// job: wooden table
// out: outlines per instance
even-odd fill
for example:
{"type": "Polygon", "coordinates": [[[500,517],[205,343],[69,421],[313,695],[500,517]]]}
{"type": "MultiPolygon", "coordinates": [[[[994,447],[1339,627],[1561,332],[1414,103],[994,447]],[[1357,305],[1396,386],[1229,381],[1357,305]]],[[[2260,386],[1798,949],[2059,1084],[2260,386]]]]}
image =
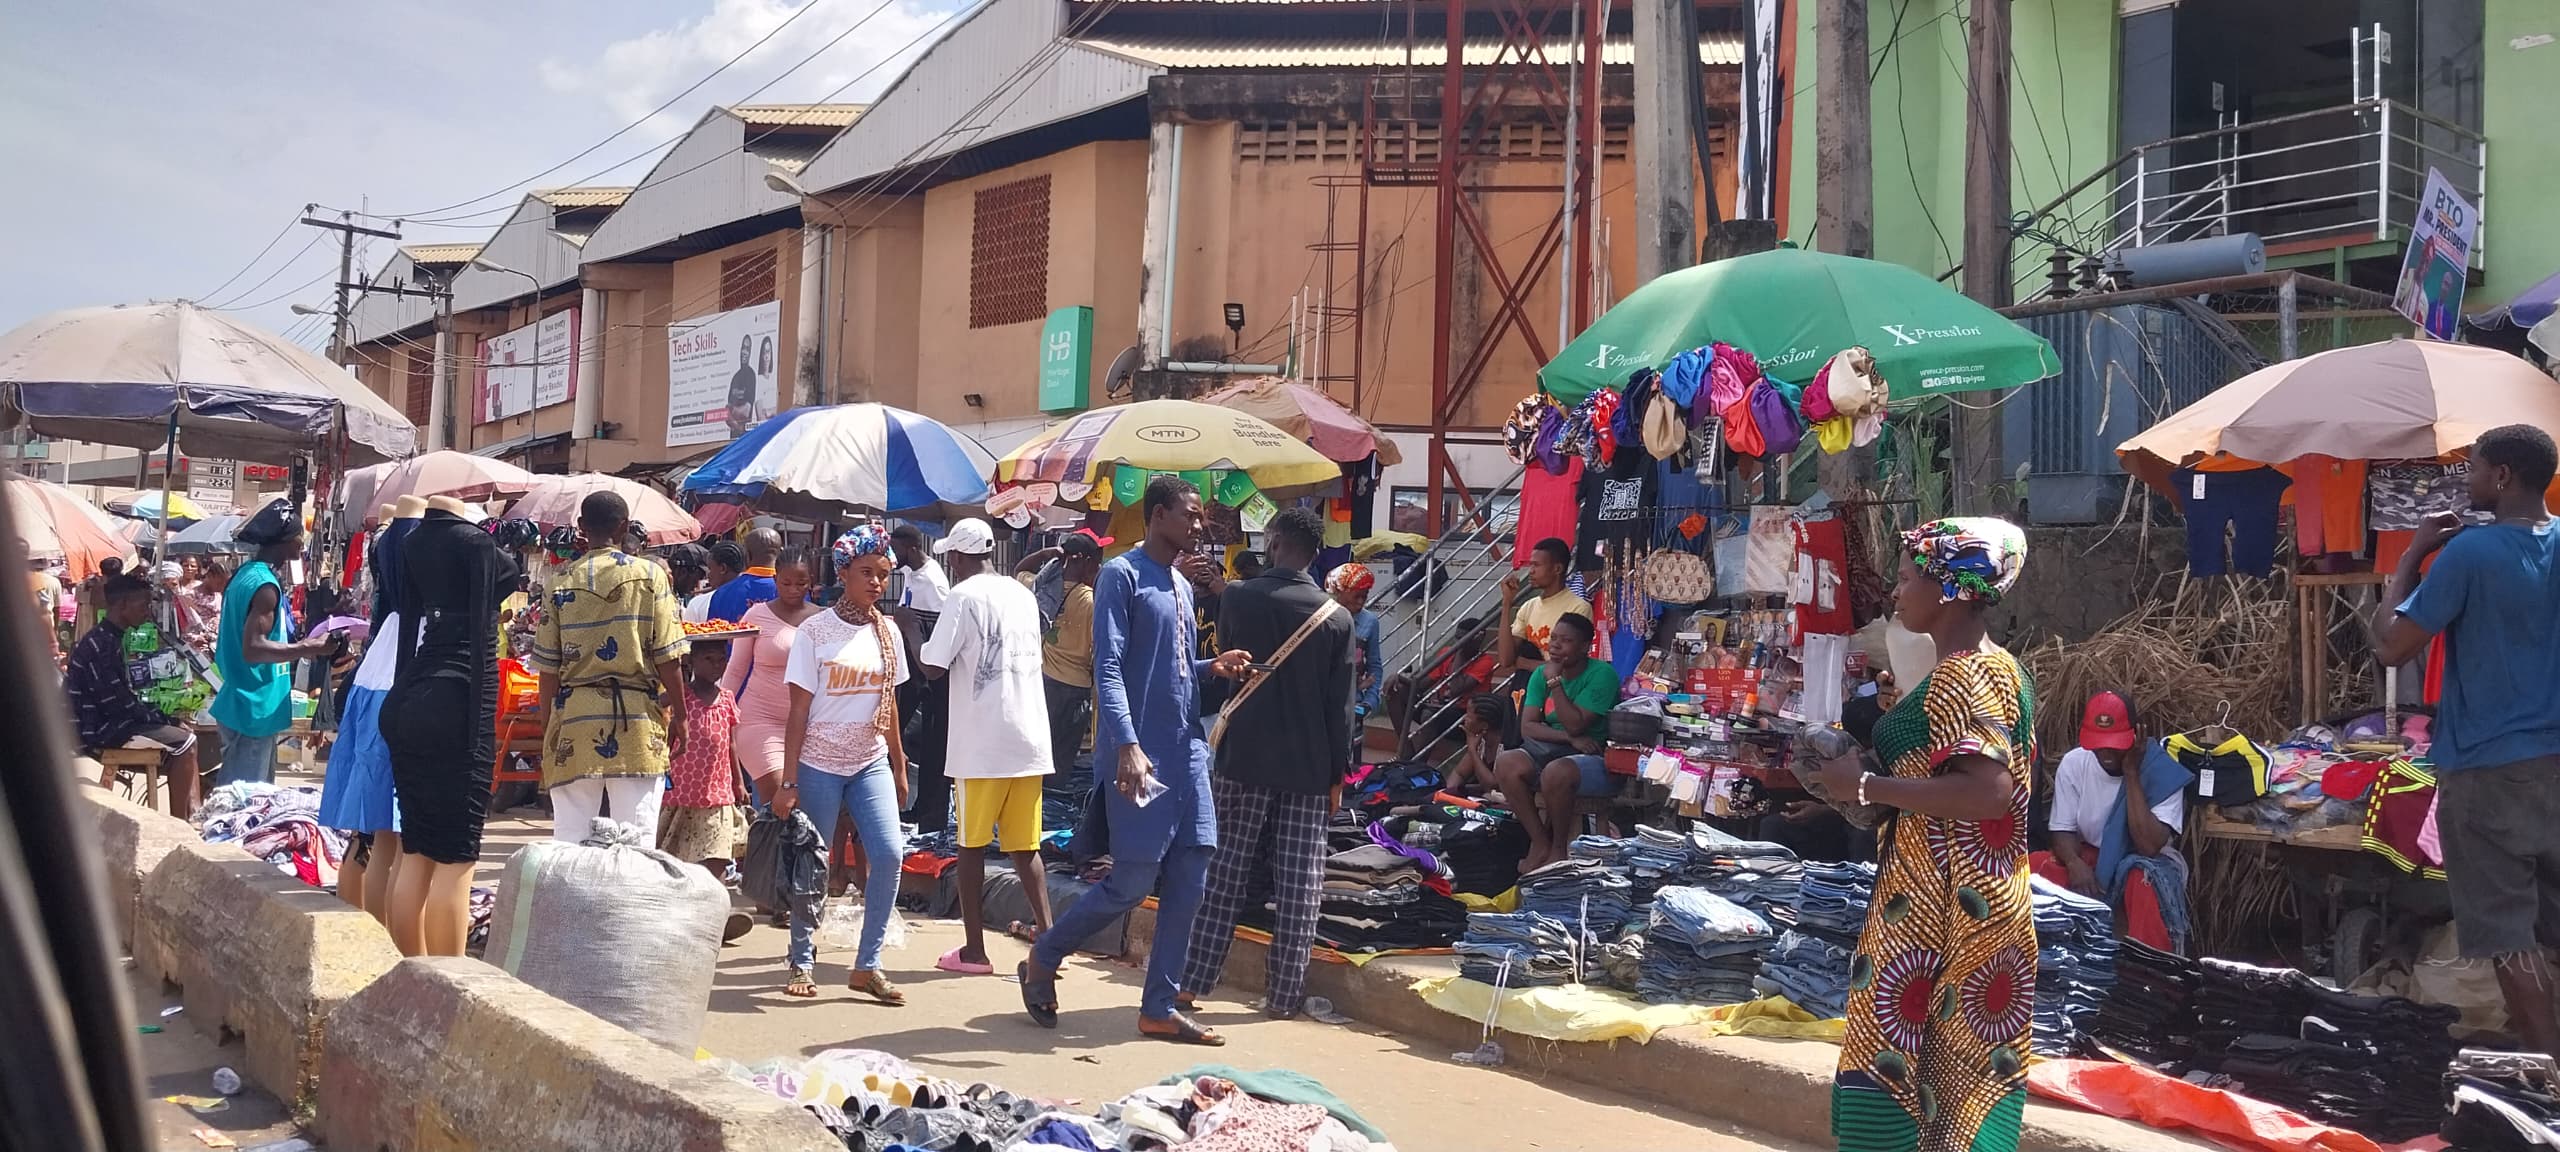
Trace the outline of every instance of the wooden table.
{"type": "Polygon", "coordinates": [[[2209,807],[2201,811],[2196,822],[2196,835],[2212,838],[2280,844],[2299,848],[2354,852],[2361,851],[2362,829],[2357,824],[2338,824],[2307,831],[2272,832],[2252,823],[2229,820],[2209,807]]]}

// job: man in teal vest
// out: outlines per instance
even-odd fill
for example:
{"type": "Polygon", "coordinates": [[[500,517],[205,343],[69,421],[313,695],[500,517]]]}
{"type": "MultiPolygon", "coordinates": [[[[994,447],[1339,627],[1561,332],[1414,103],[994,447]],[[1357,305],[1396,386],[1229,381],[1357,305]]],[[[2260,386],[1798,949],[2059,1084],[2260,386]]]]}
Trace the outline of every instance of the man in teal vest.
{"type": "Polygon", "coordinates": [[[291,614],[283,599],[285,571],[304,554],[305,534],[290,502],[280,498],[270,502],[237,532],[235,538],[256,548],[254,559],[241,565],[227,586],[214,659],[223,683],[209,710],[222,736],[222,760],[215,783],[272,782],[278,740],[292,722],[291,662],[328,653],[333,642],[327,636],[293,643],[291,614]]]}

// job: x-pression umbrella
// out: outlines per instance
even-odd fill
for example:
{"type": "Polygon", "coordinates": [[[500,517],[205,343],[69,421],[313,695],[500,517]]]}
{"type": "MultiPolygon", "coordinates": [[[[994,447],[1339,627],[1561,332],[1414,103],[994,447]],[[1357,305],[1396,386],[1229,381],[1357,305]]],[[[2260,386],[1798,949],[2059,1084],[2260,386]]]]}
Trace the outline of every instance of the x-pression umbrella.
{"type": "Polygon", "coordinates": [[[2047,340],[1910,267],[1788,247],[1674,271],[1643,285],[1595,321],[1538,373],[1542,390],[1571,405],[1599,388],[1618,387],[1638,368],[1657,368],[1681,352],[1719,341],[1751,354],[1765,374],[1792,383],[1807,383],[1832,356],[1854,346],[1871,351],[1895,401],[1943,393],[2021,386],[2060,373],[2060,362],[2047,340]]]}
{"type": "Polygon", "coordinates": [[[781,515],[827,517],[855,511],[938,521],[979,514],[990,493],[988,482],[995,458],[974,439],[931,418],[876,402],[792,409],[768,419],[688,474],[681,490],[701,500],[754,503],[760,510],[781,515]]]}
{"type": "Polygon", "coordinates": [[[2512,424],[2530,424],[2560,437],[2560,383],[2509,353],[2487,348],[2428,340],[2396,339],[2323,352],[2266,367],[2227,384],[2127,441],[2117,451],[2126,468],[2166,491],[2173,468],[2216,455],[2272,466],[2312,454],[2348,460],[2434,459],[2468,447],[2487,429],[2512,424]]]}

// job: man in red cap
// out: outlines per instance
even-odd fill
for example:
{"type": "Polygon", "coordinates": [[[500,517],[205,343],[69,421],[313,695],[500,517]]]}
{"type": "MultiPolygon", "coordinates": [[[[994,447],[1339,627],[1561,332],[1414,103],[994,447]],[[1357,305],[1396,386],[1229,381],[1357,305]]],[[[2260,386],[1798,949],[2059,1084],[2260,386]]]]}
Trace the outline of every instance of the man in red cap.
{"type": "Polygon", "coordinates": [[[2120,693],[2105,690],[2092,696],[2085,707],[2077,747],[2066,753],[2057,769],[2048,824],[2053,851],[2034,855],[2036,873],[2115,908],[2119,933],[2165,951],[2183,952],[2186,944],[2185,863],[2174,844],[2183,823],[2187,784],[2193,774],[2166,754],[2158,742],[2141,737],[2131,703],[2120,693]]]}

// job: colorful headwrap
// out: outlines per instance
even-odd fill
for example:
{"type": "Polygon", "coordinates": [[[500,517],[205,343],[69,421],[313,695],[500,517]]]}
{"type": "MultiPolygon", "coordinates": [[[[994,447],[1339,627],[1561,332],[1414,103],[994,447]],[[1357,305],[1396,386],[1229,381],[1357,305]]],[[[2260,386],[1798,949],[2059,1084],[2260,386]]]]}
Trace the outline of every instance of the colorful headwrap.
{"type": "Polygon", "coordinates": [[[1368,593],[1375,587],[1375,573],[1368,564],[1346,563],[1335,567],[1327,576],[1326,585],[1327,591],[1335,594],[1368,593]]]}
{"type": "Polygon", "coordinates": [[[889,534],[876,525],[866,524],[851,529],[838,537],[832,547],[834,562],[839,568],[850,566],[855,559],[867,556],[885,556],[891,554],[891,543],[889,534]]]}
{"type": "Polygon", "coordinates": [[[1964,600],[1987,605],[1997,604],[2021,574],[2026,553],[2026,538],[2017,526],[1995,517],[1961,517],[1935,520],[1902,533],[1902,543],[1922,572],[1942,584],[1942,603],[1964,600]]]}

